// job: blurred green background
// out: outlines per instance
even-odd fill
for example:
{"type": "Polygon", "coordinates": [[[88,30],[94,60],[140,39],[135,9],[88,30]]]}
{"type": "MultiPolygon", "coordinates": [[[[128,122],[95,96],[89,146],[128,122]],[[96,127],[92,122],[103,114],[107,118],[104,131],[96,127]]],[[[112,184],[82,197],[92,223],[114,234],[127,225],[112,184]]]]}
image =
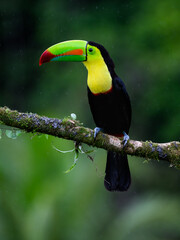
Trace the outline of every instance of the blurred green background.
{"type": "MultiPolygon", "coordinates": [[[[180,132],[180,0],[133,0],[101,1],[97,0],[85,1],[55,0],[47,1],[1,0],[0,7],[0,105],[27,112],[34,112],[51,117],[62,118],[71,114],[75,113],[84,126],[95,128],[88,104],[86,89],[86,83],[87,71],[81,63],[56,63],[38,66],[39,57],[44,50],[53,44],[66,40],[77,39],[90,40],[100,43],[106,47],[114,61],[116,66],[116,71],[125,83],[132,101],[133,115],[130,138],[140,140],[149,140],[160,142],[179,140],[180,132]]],[[[73,163],[74,153],[63,154],[56,151],[52,145],[62,150],[68,150],[73,148],[72,142],[51,137],[47,139],[43,136],[39,137],[28,134],[23,134],[15,140],[9,139],[4,134],[0,142],[0,239],[5,240],[85,240],[95,239],[102,240],[114,239],[125,240],[170,240],[180,239],[180,171],[170,167],[166,161],[143,163],[143,159],[128,157],[132,175],[132,184],[130,189],[123,193],[111,193],[106,191],[103,185],[103,180],[106,158],[106,152],[98,149],[91,154],[94,158],[94,162],[90,161],[85,155],[81,155],[77,165],[69,175],[64,173],[73,163]]]]}

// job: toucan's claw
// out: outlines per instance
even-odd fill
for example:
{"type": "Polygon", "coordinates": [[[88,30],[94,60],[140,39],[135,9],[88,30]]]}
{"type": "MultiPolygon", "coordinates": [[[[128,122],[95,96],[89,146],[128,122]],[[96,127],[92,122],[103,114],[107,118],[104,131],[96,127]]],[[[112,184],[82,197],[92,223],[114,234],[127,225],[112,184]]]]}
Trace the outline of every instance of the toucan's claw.
{"type": "Polygon", "coordinates": [[[124,136],[123,139],[123,146],[125,147],[129,139],[129,135],[125,134],[127,133],[123,131],[124,136]]]}
{"type": "Polygon", "coordinates": [[[98,127],[97,126],[94,130],[94,138],[95,140],[97,136],[100,131],[103,131],[103,129],[98,127]]]}

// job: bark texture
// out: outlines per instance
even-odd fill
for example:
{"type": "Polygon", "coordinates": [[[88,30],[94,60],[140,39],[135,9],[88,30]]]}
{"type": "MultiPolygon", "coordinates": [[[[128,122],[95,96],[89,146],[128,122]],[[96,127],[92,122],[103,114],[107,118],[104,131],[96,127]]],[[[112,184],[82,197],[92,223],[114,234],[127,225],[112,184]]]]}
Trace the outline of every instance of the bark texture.
{"type": "Polygon", "coordinates": [[[52,135],[56,137],[63,138],[90,145],[98,148],[102,148],[106,150],[119,152],[123,151],[130,155],[140,157],[147,159],[151,159],[168,161],[171,165],[177,168],[180,168],[180,142],[176,141],[165,143],[156,143],[149,141],[142,142],[144,141],[129,140],[124,148],[122,139],[109,135],[100,132],[94,141],[94,131],[91,129],[83,127],[80,122],[69,118],[59,119],[53,118],[49,118],[45,116],[39,116],[38,114],[30,113],[22,113],[17,111],[11,110],[6,107],[0,107],[0,120],[2,124],[13,127],[18,128],[27,132],[35,132],[52,135]]]}

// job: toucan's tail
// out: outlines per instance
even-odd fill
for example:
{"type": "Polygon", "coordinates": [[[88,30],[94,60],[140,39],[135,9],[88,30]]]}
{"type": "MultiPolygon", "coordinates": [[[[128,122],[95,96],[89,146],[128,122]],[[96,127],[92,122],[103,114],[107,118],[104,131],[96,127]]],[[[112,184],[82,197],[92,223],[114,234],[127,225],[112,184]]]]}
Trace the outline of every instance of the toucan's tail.
{"type": "Polygon", "coordinates": [[[127,154],[118,153],[116,152],[108,151],[107,158],[106,169],[106,173],[104,181],[104,184],[107,190],[112,191],[125,191],[129,188],[131,181],[131,179],[129,167],[128,163],[127,154]]]}

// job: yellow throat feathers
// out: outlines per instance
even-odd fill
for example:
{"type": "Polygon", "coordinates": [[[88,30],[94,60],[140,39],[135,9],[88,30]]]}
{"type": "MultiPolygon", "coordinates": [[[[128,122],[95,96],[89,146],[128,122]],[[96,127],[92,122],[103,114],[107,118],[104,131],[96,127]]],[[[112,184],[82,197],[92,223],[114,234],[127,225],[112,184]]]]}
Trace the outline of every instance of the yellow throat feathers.
{"type": "Polygon", "coordinates": [[[89,88],[93,94],[97,94],[104,93],[110,90],[112,86],[112,79],[109,71],[105,62],[104,61],[103,57],[101,57],[96,60],[83,62],[86,67],[88,71],[88,76],[87,83],[89,88]]]}

